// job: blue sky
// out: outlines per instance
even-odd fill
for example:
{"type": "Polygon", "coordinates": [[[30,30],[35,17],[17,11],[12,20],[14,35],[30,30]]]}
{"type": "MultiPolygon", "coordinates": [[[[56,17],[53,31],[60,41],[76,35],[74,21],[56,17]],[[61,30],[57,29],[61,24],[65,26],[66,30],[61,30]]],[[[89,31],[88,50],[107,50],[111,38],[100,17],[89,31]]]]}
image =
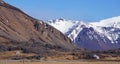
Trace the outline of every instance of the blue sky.
{"type": "Polygon", "coordinates": [[[120,16],[120,0],[4,0],[10,4],[15,6],[19,8],[25,12],[33,17],[34,17],[41,20],[47,20],[59,18],[63,18],[73,20],[78,20],[93,21],[97,21],[108,18],[116,16],[120,16]]]}

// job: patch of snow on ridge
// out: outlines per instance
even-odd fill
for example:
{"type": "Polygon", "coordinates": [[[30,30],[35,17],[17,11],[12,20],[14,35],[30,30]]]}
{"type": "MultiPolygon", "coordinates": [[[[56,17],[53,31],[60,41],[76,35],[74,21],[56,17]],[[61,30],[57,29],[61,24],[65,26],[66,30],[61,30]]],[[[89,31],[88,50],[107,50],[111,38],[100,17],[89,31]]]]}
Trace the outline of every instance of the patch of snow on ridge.
{"type": "Polygon", "coordinates": [[[109,31],[102,28],[104,27],[97,26],[93,26],[94,30],[99,34],[100,34],[101,37],[107,37],[111,42],[112,43],[116,43],[118,42],[114,42],[118,39],[119,35],[117,34],[112,32],[113,30],[112,28],[112,31],[109,31]]]}
{"type": "Polygon", "coordinates": [[[82,30],[84,27],[88,27],[87,24],[81,21],[81,23],[80,21],[77,25],[76,23],[76,27],[74,29],[68,36],[72,41],[74,41],[78,35],[82,30]]]}
{"type": "Polygon", "coordinates": [[[112,43],[117,43],[117,41],[115,41],[119,38],[119,34],[118,33],[114,33],[115,28],[120,28],[120,16],[116,16],[118,17],[113,17],[108,19],[102,20],[99,22],[94,22],[90,23],[97,33],[98,31],[99,35],[100,33],[103,38],[104,36],[108,38],[111,42],[112,43]],[[114,27],[110,30],[102,29],[104,28],[103,27],[109,28],[110,27],[114,27]]]}
{"type": "Polygon", "coordinates": [[[70,20],[61,19],[57,19],[52,22],[50,23],[49,24],[59,30],[63,33],[65,34],[65,33],[69,31],[69,29],[73,27],[74,25],[78,23],[78,21],[74,21],[74,22],[70,20]]]}

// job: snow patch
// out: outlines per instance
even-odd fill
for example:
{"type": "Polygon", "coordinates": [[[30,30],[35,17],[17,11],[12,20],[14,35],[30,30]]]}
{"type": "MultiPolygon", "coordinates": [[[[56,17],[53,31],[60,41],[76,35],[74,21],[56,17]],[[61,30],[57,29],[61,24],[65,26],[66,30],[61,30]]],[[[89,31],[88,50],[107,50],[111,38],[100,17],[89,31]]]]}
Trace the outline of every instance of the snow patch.
{"type": "Polygon", "coordinates": [[[120,16],[111,18],[103,20],[102,20],[99,22],[94,22],[90,23],[91,25],[95,30],[97,32],[103,37],[105,36],[106,37],[112,42],[110,43],[118,43],[116,41],[119,37],[119,33],[114,33],[115,29],[115,28],[119,28],[120,30],[120,16]],[[109,28],[110,27],[114,27],[110,30],[102,29],[104,28],[103,27],[109,28]]]}
{"type": "Polygon", "coordinates": [[[69,31],[69,29],[73,27],[74,25],[78,23],[78,21],[72,22],[74,21],[68,20],[63,20],[57,19],[55,20],[51,22],[51,21],[47,23],[59,30],[63,33],[65,34],[65,33],[69,31]]]}

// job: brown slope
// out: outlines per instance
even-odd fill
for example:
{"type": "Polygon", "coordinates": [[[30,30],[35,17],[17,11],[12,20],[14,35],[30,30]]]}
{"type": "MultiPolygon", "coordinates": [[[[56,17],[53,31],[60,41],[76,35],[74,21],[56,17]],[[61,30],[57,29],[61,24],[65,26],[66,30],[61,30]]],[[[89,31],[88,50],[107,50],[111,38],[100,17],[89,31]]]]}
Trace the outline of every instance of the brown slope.
{"type": "Polygon", "coordinates": [[[40,21],[29,16],[17,8],[10,5],[4,2],[5,3],[1,2],[0,3],[0,51],[4,51],[17,50],[25,50],[23,51],[27,52],[42,53],[47,52],[52,49],[65,51],[68,50],[72,50],[76,48],[72,43],[70,39],[54,28],[47,24],[42,21],[40,21]]]}

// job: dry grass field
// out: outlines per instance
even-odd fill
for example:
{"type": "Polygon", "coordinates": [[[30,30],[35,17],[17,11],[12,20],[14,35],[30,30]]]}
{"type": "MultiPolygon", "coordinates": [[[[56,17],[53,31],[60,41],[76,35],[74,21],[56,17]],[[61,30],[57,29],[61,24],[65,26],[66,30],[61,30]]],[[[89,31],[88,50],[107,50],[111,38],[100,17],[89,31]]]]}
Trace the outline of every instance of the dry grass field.
{"type": "Polygon", "coordinates": [[[120,64],[120,62],[27,62],[23,63],[19,62],[11,62],[7,63],[0,63],[1,64],[120,64]]]}
{"type": "Polygon", "coordinates": [[[112,61],[114,62],[110,61],[48,61],[34,62],[19,62],[13,61],[15,62],[0,62],[0,64],[120,64],[120,62],[118,62],[112,61]]]}
{"type": "MultiPolygon", "coordinates": [[[[66,55],[68,54],[60,56],[55,56],[49,57],[44,60],[44,57],[42,60],[42,58],[39,60],[33,59],[29,59],[32,61],[28,61],[28,60],[24,58],[25,63],[24,61],[23,63],[23,59],[19,60],[11,60],[11,57],[16,57],[16,51],[12,51],[10,52],[6,52],[0,53],[0,64],[120,64],[120,57],[118,56],[119,57],[114,57],[104,54],[106,55],[101,55],[104,56],[108,56],[99,60],[93,60],[87,59],[89,60],[85,59],[77,59],[77,57],[76,56],[68,55],[70,54],[66,55]],[[9,60],[6,60],[7,59],[9,60]]],[[[23,54],[20,56],[25,57],[33,56],[36,54],[23,54]]]]}

